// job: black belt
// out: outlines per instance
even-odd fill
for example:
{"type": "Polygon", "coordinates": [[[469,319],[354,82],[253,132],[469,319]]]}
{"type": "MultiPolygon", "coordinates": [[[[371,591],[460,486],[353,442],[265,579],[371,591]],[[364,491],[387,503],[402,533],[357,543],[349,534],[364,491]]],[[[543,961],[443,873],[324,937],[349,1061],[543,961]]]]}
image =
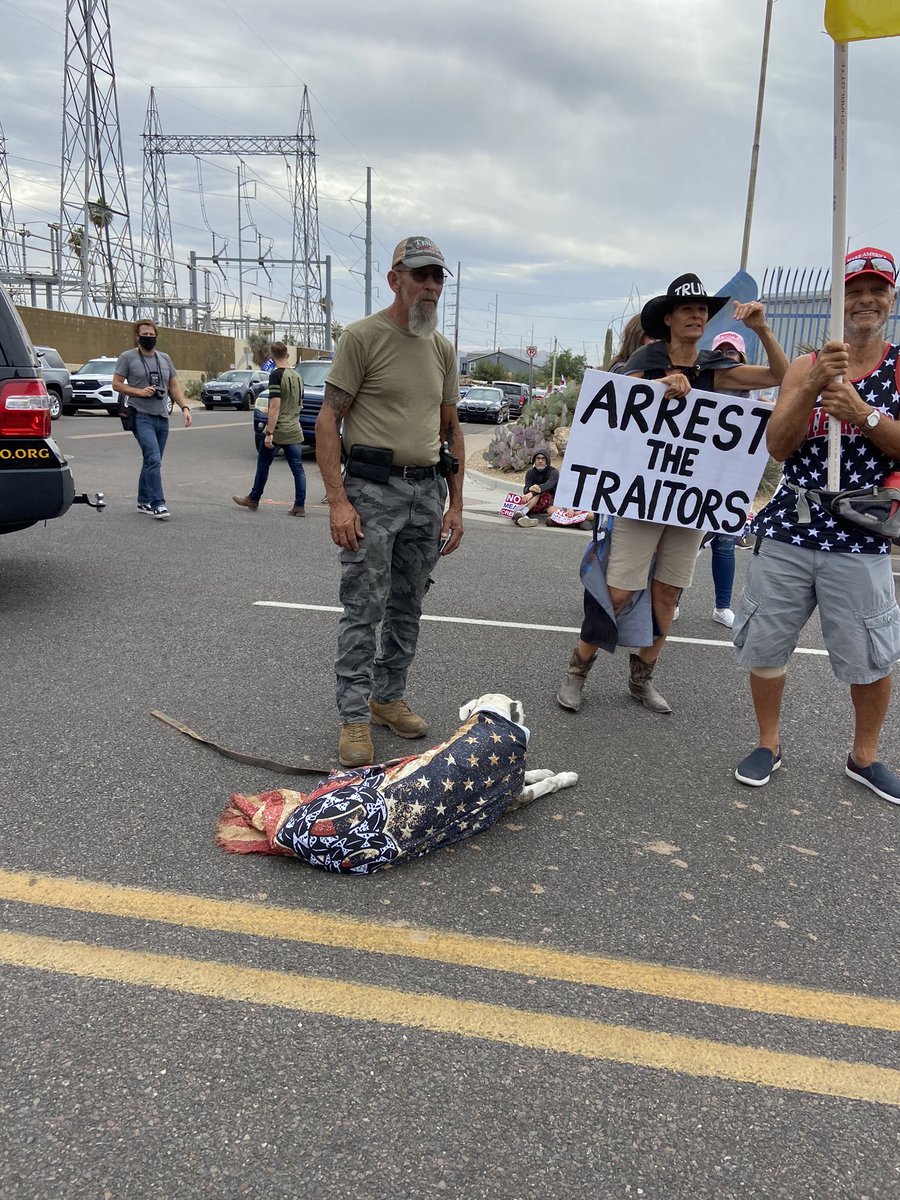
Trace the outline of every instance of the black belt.
{"type": "Polygon", "coordinates": [[[427,466],[393,466],[389,468],[391,475],[399,476],[405,479],[418,480],[429,478],[437,478],[439,474],[438,468],[435,464],[427,466]]]}

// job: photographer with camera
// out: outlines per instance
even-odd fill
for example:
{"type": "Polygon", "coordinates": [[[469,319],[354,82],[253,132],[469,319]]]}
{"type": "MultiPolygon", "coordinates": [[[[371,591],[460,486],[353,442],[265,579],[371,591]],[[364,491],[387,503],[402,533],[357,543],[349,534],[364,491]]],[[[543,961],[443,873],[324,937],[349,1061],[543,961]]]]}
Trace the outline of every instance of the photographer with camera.
{"type": "Polygon", "coordinates": [[[454,551],[462,537],[462,476],[458,468],[466,455],[456,409],[459,397],[456,355],[452,344],[436,331],[437,311],[445,276],[446,260],[430,238],[406,237],[395,249],[387,279],[395,298],[389,307],[349,326],[342,334],[325,389],[325,398],[316,425],[316,457],[326,489],[332,539],[340,549],[342,606],[335,663],[337,704],[341,722],[338,756],[343,767],[367,766],[375,761],[370,724],[387,726],[400,737],[420,738],[429,727],[403,700],[407,675],[416,650],[424,592],[437,559],[454,551]],[[376,626],[381,622],[381,636],[376,656],[376,626]],[[342,449],[347,460],[344,476],[341,469],[342,449]]]}
{"type": "Polygon", "coordinates": [[[168,355],[156,349],[157,331],[154,321],[143,319],[134,324],[135,347],[122,353],[117,360],[112,386],[133,412],[132,431],[142,451],[143,460],[138,486],[137,511],[160,520],[168,520],[171,514],[165,503],[162,486],[161,463],[169,432],[168,397],[182,409],[185,427],[191,427],[192,416],[172,360],[168,355]]]}

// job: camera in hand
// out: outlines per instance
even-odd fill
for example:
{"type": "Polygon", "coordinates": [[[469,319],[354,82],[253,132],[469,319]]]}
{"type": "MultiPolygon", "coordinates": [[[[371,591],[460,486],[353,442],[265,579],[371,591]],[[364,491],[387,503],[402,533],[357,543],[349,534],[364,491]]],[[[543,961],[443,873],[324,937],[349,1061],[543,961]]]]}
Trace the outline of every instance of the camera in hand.
{"type": "Polygon", "coordinates": [[[166,388],[161,385],[160,373],[158,370],[148,371],[149,384],[154,387],[154,397],[160,399],[165,399],[166,395],[166,388]]]}

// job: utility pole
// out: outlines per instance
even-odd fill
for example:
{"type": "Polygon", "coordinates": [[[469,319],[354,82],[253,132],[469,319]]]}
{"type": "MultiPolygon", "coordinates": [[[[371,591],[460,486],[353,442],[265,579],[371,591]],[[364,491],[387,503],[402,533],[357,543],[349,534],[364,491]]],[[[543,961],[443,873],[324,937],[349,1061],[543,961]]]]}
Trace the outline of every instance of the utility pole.
{"type": "Polygon", "coordinates": [[[456,302],[454,324],[454,346],[458,357],[459,342],[460,304],[461,261],[457,263],[456,285],[456,302]]]}
{"type": "Polygon", "coordinates": [[[243,287],[242,242],[242,195],[243,163],[239,158],[238,163],[237,186],[237,253],[238,275],[239,301],[238,305],[241,324],[241,336],[244,336],[243,320],[244,316],[243,287]]]}
{"type": "MultiPolygon", "coordinates": [[[[372,172],[370,167],[366,169],[366,214],[365,237],[365,308],[364,315],[371,315],[372,309],[372,197],[371,182],[372,172]]],[[[331,349],[329,344],[325,349],[331,349]]]]}
{"type": "Polygon", "coordinates": [[[554,338],[552,356],[551,381],[550,389],[552,392],[555,386],[556,378],[557,350],[558,340],[555,336],[554,338]]]}
{"type": "Polygon", "coordinates": [[[495,294],[495,311],[494,334],[494,344],[496,355],[496,360],[498,367],[500,363],[500,355],[497,337],[497,333],[499,309],[499,294],[495,294]]]}
{"type": "Polygon", "coordinates": [[[747,269],[752,218],[754,205],[762,119],[764,102],[773,0],[767,0],[758,92],[758,97],[753,145],[752,149],[740,266],[741,271],[747,269]]]}

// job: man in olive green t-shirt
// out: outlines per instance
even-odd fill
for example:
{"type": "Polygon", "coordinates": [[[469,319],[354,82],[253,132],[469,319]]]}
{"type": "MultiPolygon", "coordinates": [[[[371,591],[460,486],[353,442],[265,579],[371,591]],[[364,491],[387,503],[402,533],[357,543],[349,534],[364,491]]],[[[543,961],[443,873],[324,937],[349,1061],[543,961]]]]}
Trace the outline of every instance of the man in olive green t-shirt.
{"type": "Polygon", "coordinates": [[[395,299],[389,307],[348,327],[342,334],[325,389],[325,399],[316,424],[316,453],[330,508],[331,537],[340,550],[342,611],[336,656],[337,702],[341,723],[338,757],[344,767],[368,765],[375,760],[369,724],[385,725],[403,738],[425,736],[428,726],[403,700],[407,674],[415,654],[425,587],[438,557],[453,552],[462,538],[462,475],[439,471],[440,444],[447,441],[451,456],[465,462],[463,437],[456,410],[459,397],[456,355],[452,345],[435,330],[446,265],[443,254],[429,237],[413,236],[398,243],[387,278],[395,299]],[[341,449],[347,456],[346,476],[341,473],[341,449]],[[376,655],[376,626],[381,622],[381,639],[376,655]]]}
{"type": "Polygon", "coordinates": [[[233,496],[234,503],[242,507],[256,512],[268,479],[269,470],[278,448],[282,449],[293,476],[295,493],[294,503],[288,515],[305,517],[306,478],[302,462],[303,436],[299,419],[303,396],[303,379],[289,364],[289,352],[286,344],[277,341],[269,348],[276,367],[270,374],[267,404],[267,420],[264,435],[259,445],[256,475],[250,492],[245,496],[233,496]]]}

